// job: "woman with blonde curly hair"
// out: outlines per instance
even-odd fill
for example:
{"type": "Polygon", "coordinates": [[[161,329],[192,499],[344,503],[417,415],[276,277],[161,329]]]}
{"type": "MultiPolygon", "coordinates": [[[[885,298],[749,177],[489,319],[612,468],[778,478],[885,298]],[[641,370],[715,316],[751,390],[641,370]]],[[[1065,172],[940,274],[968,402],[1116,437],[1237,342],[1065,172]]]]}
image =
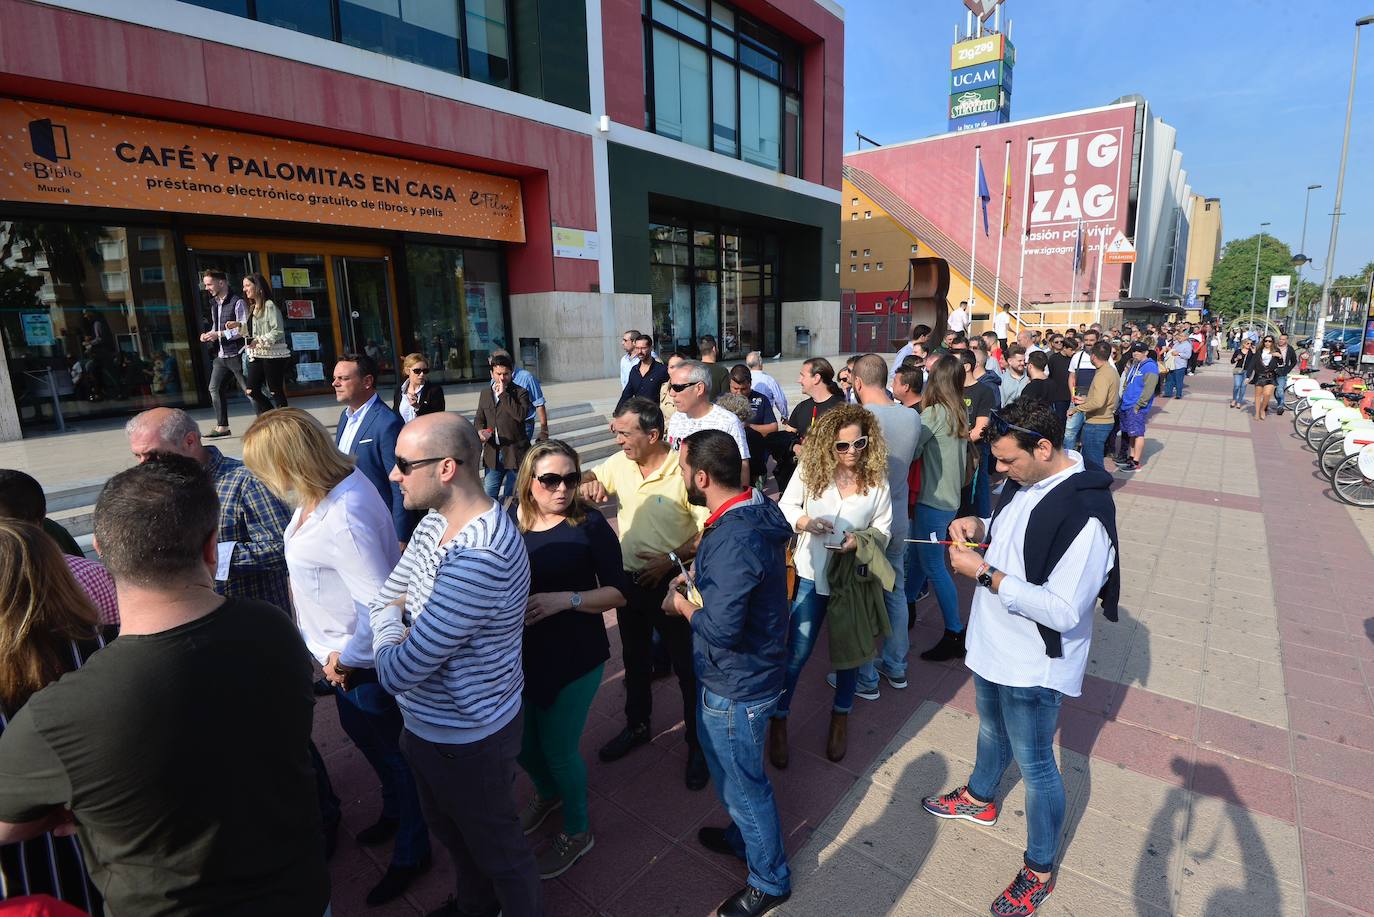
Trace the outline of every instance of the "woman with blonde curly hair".
{"type": "MultiPolygon", "coordinates": [[[[114,628],[100,628],[96,609],[69,570],[57,545],[38,525],[11,519],[0,520],[0,734],[33,694],[82,665],[114,635],[114,628]]],[[[49,833],[15,844],[0,846],[0,899],[16,894],[48,894],[96,915],[102,912],[102,898],[88,877],[78,839],[74,834],[59,835],[49,833]]]]}
{"type": "MultiPolygon", "coordinates": [[[[884,545],[891,535],[892,517],[891,498],[887,480],[887,450],[877,419],[863,407],[844,405],[825,414],[812,425],[803,444],[798,471],[790,480],[779,506],[799,536],[794,556],[798,584],[791,614],[784,690],[771,725],[770,756],[778,767],[786,760],[786,722],[798,677],[811,654],[825,618],[831,589],[825,573],[831,556],[856,551],[857,545],[853,532],[871,528],[881,531],[884,545]]],[[[856,694],[858,667],[837,670],[827,756],[836,761],[843,757],[848,714],[856,694]]]]}

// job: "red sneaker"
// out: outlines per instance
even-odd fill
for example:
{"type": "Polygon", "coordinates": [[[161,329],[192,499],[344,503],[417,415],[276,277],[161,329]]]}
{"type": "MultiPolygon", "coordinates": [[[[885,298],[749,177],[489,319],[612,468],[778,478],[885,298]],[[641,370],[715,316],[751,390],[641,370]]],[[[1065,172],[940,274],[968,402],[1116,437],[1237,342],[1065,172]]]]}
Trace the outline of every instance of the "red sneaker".
{"type": "Polygon", "coordinates": [[[1012,882],[992,904],[989,910],[994,917],[1030,917],[1054,889],[1053,875],[1048,882],[1041,882],[1032,871],[1023,866],[1012,882]]]}
{"type": "Polygon", "coordinates": [[[967,794],[967,786],[962,786],[942,796],[931,796],[923,799],[922,804],[926,811],[939,818],[967,820],[979,824],[991,826],[996,823],[998,815],[997,807],[995,802],[982,803],[975,800],[967,794]]]}

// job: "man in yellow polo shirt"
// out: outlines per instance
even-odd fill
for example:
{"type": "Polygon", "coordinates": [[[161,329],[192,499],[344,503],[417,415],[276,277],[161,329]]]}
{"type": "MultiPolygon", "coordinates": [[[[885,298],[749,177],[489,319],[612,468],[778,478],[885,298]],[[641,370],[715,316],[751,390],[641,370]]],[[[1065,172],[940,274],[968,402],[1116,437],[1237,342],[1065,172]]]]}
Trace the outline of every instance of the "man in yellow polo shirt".
{"type": "Polygon", "coordinates": [[[618,526],[628,583],[627,604],[616,612],[625,668],[627,727],[599,750],[599,758],[610,763],[651,740],[652,632],[657,629],[668,651],[681,688],[685,729],[689,752],[685,778],[688,789],[701,790],[710,779],[696,731],[696,688],[690,627],[684,618],[664,614],[662,605],[669,582],[679,572],[677,558],[685,565],[694,554],[707,511],[688,502],[685,482],[676,457],[664,437],[664,418],[657,404],[636,396],[616,410],[612,429],[622,450],[583,475],[582,496],[600,504],[613,496],[619,498],[618,526]]]}

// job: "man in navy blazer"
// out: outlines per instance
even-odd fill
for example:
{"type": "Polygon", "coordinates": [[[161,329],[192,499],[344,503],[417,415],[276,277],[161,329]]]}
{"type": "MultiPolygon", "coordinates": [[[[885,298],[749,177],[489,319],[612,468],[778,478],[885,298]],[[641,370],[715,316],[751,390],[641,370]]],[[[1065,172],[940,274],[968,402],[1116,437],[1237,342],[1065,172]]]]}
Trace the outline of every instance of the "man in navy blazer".
{"type": "Polygon", "coordinates": [[[370,356],[360,353],[347,353],[339,357],[334,369],[332,384],[338,401],[345,405],[336,430],[336,444],[341,451],[354,457],[357,469],[369,479],[390,508],[399,542],[404,546],[418,522],[418,515],[405,509],[400,487],[388,479],[395,462],[395,445],[403,424],[402,419],[379,399],[376,392],[377,366],[370,356]]]}

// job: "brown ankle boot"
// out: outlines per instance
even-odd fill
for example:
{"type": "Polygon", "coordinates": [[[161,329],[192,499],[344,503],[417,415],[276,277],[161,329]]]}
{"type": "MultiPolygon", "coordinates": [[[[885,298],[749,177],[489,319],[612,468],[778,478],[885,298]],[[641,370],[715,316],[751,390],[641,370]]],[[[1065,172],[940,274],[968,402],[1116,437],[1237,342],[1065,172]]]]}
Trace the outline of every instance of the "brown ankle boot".
{"type": "Polygon", "coordinates": [[[828,735],[826,751],[827,758],[833,762],[840,762],[844,757],[847,750],[847,730],[848,714],[832,712],[828,735]]]}
{"type": "Polygon", "coordinates": [[[775,768],[786,769],[789,763],[789,754],[787,724],[787,718],[775,718],[770,720],[768,740],[768,749],[769,759],[775,768]]]}

